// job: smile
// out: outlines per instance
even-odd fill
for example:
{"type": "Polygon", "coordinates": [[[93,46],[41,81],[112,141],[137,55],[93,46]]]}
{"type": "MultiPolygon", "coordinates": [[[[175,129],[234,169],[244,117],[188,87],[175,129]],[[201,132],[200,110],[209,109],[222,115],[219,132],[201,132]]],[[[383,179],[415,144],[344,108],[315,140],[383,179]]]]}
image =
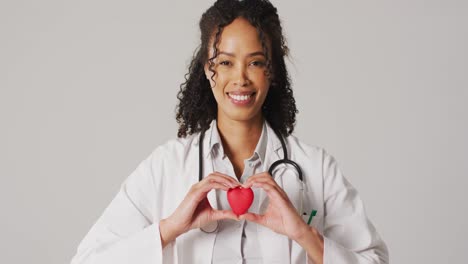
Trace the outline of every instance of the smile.
{"type": "Polygon", "coordinates": [[[228,93],[228,95],[229,97],[238,101],[245,101],[250,99],[255,93],[254,93],[247,95],[237,95],[228,93]]]}
{"type": "Polygon", "coordinates": [[[254,95],[256,94],[254,91],[253,93],[247,94],[235,94],[227,93],[228,96],[233,104],[238,105],[240,106],[250,104],[252,101],[253,103],[254,95]]]}

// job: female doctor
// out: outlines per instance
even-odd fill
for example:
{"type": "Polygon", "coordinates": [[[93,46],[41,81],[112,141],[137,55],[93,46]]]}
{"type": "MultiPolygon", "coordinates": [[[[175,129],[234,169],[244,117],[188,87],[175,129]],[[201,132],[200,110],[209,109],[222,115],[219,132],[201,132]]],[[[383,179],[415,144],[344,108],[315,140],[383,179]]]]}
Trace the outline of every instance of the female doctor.
{"type": "Polygon", "coordinates": [[[119,192],[80,244],[71,264],[116,264],[133,263],[144,264],[167,263],[334,263],[388,263],[388,249],[365,214],[363,203],[355,190],[342,174],[334,158],[322,149],[304,144],[292,135],[297,111],[284,59],[288,52],[276,9],[270,2],[262,0],[219,0],[204,13],[200,21],[201,44],[190,66],[186,82],[181,86],[177,116],[179,126],[178,137],[156,148],[123,183],[119,192]],[[228,190],[235,187],[252,188],[254,199],[249,211],[241,216],[231,212],[226,196],[228,190]],[[300,168],[283,164],[268,172],[272,164],[284,158],[294,161],[300,168]]]}

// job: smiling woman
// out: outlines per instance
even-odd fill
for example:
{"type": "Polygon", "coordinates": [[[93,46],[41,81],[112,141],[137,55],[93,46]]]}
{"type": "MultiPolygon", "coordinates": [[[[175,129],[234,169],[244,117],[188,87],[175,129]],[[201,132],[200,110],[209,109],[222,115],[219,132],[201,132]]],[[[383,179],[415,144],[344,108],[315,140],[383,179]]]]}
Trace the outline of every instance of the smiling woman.
{"type": "Polygon", "coordinates": [[[72,263],[149,263],[335,263],[388,263],[388,249],[363,211],[364,206],[356,191],[341,173],[334,158],[321,148],[306,145],[292,134],[297,111],[284,59],[288,52],[276,8],[267,0],[219,0],[204,13],[200,21],[201,44],[192,61],[186,81],[180,88],[177,120],[180,125],[177,139],[169,141],[156,149],[123,184],[120,191],[80,245],[72,263]],[[294,165],[297,170],[291,170],[286,164],[294,165]]]}
{"type": "Polygon", "coordinates": [[[257,30],[245,18],[236,18],[233,22],[224,28],[218,43],[217,48],[218,52],[215,58],[215,48],[210,49],[209,56],[214,59],[208,61],[205,66],[205,73],[210,82],[211,87],[218,106],[217,117],[218,123],[222,123],[225,118],[239,121],[254,120],[260,124],[262,120],[262,113],[261,109],[269,90],[270,83],[265,66],[266,57],[262,49],[262,44],[258,37],[257,30]]]}
{"type": "Polygon", "coordinates": [[[284,59],[288,54],[288,49],[276,8],[267,1],[218,1],[202,15],[200,22],[201,36],[201,44],[192,60],[186,82],[181,85],[181,89],[178,95],[180,102],[178,106],[177,119],[180,125],[178,135],[182,137],[205,130],[210,126],[212,120],[217,118],[219,114],[235,114],[231,111],[237,112],[237,118],[258,118],[260,113],[275,130],[286,136],[293,132],[297,111],[289,76],[284,59]],[[235,105],[250,106],[239,109],[235,108],[224,103],[228,98],[235,105]],[[254,96],[248,103],[241,100],[246,99],[244,95],[251,95],[255,92],[254,96]],[[240,95],[244,97],[232,97],[228,95],[240,95]],[[224,108],[220,112],[218,107],[224,108]]]}

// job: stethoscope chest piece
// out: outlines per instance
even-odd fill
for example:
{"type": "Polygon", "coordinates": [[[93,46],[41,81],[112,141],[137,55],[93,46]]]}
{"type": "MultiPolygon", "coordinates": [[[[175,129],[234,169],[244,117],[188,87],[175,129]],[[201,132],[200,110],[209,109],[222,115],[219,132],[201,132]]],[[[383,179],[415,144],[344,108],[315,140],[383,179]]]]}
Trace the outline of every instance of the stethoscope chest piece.
{"type": "Polygon", "coordinates": [[[200,226],[200,230],[206,233],[213,233],[217,231],[219,226],[219,221],[213,221],[209,223],[201,227],[200,226]]]}
{"type": "MultiPolygon", "coordinates": [[[[285,142],[281,134],[276,131],[274,131],[281,143],[283,151],[283,159],[278,160],[273,163],[268,170],[271,176],[274,178],[274,171],[276,167],[282,164],[287,165],[293,166],[297,172],[299,180],[301,181],[301,186],[300,190],[301,194],[301,203],[299,211],[299,214],[302,214],[303,206],[302,201],[304,189],[304,184],[303,180],[302,171],[300,167],[297,163],[293,161],[288,159],[288,156],[285,142]]],[[[205,131],[206,130],[202,130],[200,134],[199,143],[199,181],[202,181],[203,177],[203,142],[205,131]]],[[[217,231],[219,226],[219,221],[213,221],[201,227],[200,226],[200,230],[206,233],[213,233],[217,231]]]]}

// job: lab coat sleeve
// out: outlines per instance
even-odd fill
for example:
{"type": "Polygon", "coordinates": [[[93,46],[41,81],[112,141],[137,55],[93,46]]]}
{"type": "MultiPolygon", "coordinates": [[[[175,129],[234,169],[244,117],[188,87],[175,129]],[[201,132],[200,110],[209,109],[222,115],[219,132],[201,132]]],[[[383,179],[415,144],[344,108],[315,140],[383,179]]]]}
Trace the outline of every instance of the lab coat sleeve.
{"type": "Polygon", "coordinates": [[[154,210],[157,197],[154,176],[152,172],[152,163],[155,153],[153,152],[148,159],[144,160],[137,168],[124,182],[121,186],[119,191],[100,217],[79,245],[76,254],[71,260],[71,264],[128,264],[132,263],[147,264],[167,263],[172,261],[170,261],[173,244],[167,245],[163,250],[160,238],[159,227],[159,220],[153,221],[153,219],[160,219],[155,214],[157,210],[154,210]]]}
{"type": "Polygon", "coordinates": [[[323,154],[323,173],[325,213],[324,214],[324,263],[327,264],[359,264],[380,264],[389,263],[388,249],[383,240],[381,239],[373,225],[366,216],[364,205],[358,194],[356,189],[349,183],[340,170],[335,159],[324,151],[323,154]]]}

